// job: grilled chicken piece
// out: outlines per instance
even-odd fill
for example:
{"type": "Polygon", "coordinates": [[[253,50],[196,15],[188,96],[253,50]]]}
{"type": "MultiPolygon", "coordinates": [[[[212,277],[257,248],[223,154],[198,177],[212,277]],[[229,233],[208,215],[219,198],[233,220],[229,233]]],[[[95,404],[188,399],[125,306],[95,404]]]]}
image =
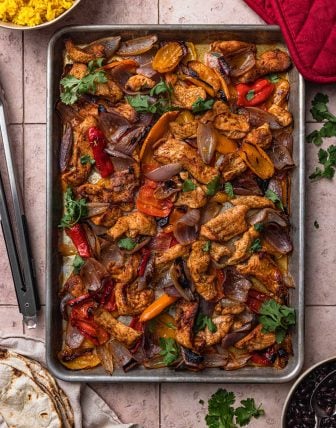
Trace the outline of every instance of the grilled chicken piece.
{"type": "Polygon", "coordinates": [[[287,53],[278,49],[268,50],[261,54],[259,58],[257,58],[255,66],[237,79],[243,83],[253,82],[259,77],[263,76],[270,73],[276,73],[285,71],[291,66],[291,61],[287,53]]]}
{"type": "Polygon", "coordinates": [[[226,256],[230,256],[231,254],[231,252],[229,248],[224,245],[220,244],[216,242],[212,242],[211,244],[210,253],[211,258],[218,262],[224,257],[226,256]]]}
{"type": "Polygon", "coordinates": [[[137,315],[143,312],[143,310],[153,302],[154,298],[154,291],[151,289],[145,288],[147,289],[138,290],[138,282],[134,281],[131,285],[123,284],[117,284],[115,288],[116,306],[117,304],[118,313],[121,315],[137,315]]]}
{"type": "Polygon", "coordinates": [[[237,303],[230,305],[225,305],[223,307],[221,301],[216,304],[214,311],[217,315],[229,315],[227,314],[236,315],[243,313],[246,307],[244,303],[237,303]]]}
{"type": "Polygon", "coordinates": [[[240,264],[236,266],[237,271],[241,274],[255,277],[264,284],[267,289],[276,294],[279,290],[282,285],[283,281],[282,273],[279,268],[273,260],[267,254],[263,254],[261,258],[259,254],[255,254],[249,258],[246,264],[240,264]]]}
{"type": "Polygon", "coordinates": [[[229,333],[230,329],[233,324],[234,317],[231,315],[221,315],[213,318],[212,320],[218,330],[215,332],[211,332],[206,326],[205,330],[198,332],[195,338],[195,345],[198,347],[208,346],[212,346],[221,342],[224,337],[229,333]]]}
{"type": "Polygon", "coordinates": [[[187,206],[191,208],[195,209],[203,207],[206,203],[207,201],[207,197],[205,193],[202,189],[201,187],[197,187],[196,189],[191,191],[185,192],[180,192],[177,201],[175,202],[175,206],[187,206]]]}
{"type": "Polygon", "coordinates": [[[90,183],[86,183],[76,189],[76,194],[86,199],[91,202],[125,203],[130,202],[134,203],[135,193],[139,185],[139,181],[137,176],[137,172],[131,167],[123,171],[115,172],[111,178],[100,180],[97,184],[90,183]]]}
{"type": "Polygon", "coordinates": [[[80,63],[74,63],[69,73],[69,75],[76,77],[77,79],[81,79],[85,77],[88,73],[88,68],[86,64],[80,63]]]}
{"type": "Polygon", "coordinates": [[[109,228],[113,226],[117,220],[122,214],[122,210],[117,206],[113,205],[110,205],[105,212],[99,215],[91,217],[90,220],[95,224],[99,226],[107,227],[109,228]]]}
{"type": "Polygon", "coordinates": [[[140,212],[133,212],[131,213],[119,218],[116,223],[113,227],[109,229],[107,233],[111,236],[114,241],[123,235],[125,235],[131,238],[134,238],[139,235],[150,236],[155,236],[156,232],[156,223],[153,217],[146,216],[146,215],[140,212]]]}
{"type": "Polygon", "coordinates": [[[222,174],[223,177],[225,181],[230,181],[236,177],[242,174],[247,168],[247,167],[245,163],[239,155],[238,153],[229,153],[224,156],[224,160],[220,167],[222,174]]]}
{"type": "Polygon", "coordinates": [[[244,137],[250,129],[250,126],[245,116],[238,114],[232,113],[229,108],[223,103],[224,106],[226,106],[226,111],[217,115],[214,120],[214,124],[215,128],[228,137],[234,139],[239,139],[244,137]]]}
{"type": "Polygon", "coordinates": [[[114,265],[112,262],[108,264],[107,268],[112,278],[116,283],[129,284],[133,282],[137,278],[137,274],[140,261],[140,255],[137,253],[129,256],[122,256],[114,265]]]}
{"type": "Polygon", "coordinates": [[[138,92],[146,89],[150,89],[154,87],[156,83],[155,82],[155,81],[148,77],[140,74],[136,74],[136,75],[131,76],[127,81],[125,85],[126,89],[128,89],[135,92],[138,92]]]}
{"type": "Polygon", "coordinates": [[[115,111],[117,111],[120,115],[124,117],[131,123],[135,123],[138,119],[138,115],[136,111],[130,104],[122,102],[120,102],[113,107],[115,111]]]}
{"type": "Polygon", "coordinates": [[[212,109],[207,111],[206,113],[201,116],[200,121],[202,123],[213,122],[216,116],[222,113],[226,113],[228,110],[228,105],[221,101],[215,101],[215,102],[212,107],[212,109]]]}
{"type": "Polygon", "coordinates": [[[79,297],[80,296],[86,292],[85,286],[82,279],[80,275],[76,275],[72,273],[71,274],[64,284],[62,291],[64,290],[65,291],[71,293],[71,295],[75,297],[79,297]]]}
{"type": "Polygon", "coordinates": [[[218,173],[216,169],[203,163],[196,149],[192,148],[186,142],[171,138],[159,146],[154,153],[154,158],[163,164],[174,163],[181,163],[182,167],[188,171],[196,180],[204,184],[208,183],[218,175],[218,173]]]}
{"type": "Polygon", "coordinates": [[[132,348],[140,337],[142,336],[142,333],[137,331],[115,319],[108,311],[102,309],[98,309],[94,315],[94,321],[105,329],[114,338],[118,341],[122,343],[128,348],[132,348]]]}
{"type": "Polygon", "coordinates": [[[243,51],[247,49],[249,49],[254,52],[256,52],[256,48],[255,44],[253,44],[241,41],[235,41],[231,40],[233,41],[216,41],[211,44],[211,50],[213,51],[220,52],[224,55],[235,53],[239,51],[243,51]]]}
{"type": "Polygon", "coordinates": [[[269,148],[272,142],[272,133],[271,133],[269,125],[266,123],[261,126],[257,128],[252,129],[247,135],[245,139],[248,142],[256,145],[264,149],[265,149],[269,148]]]}
{"type": "Polygon", "coordinates": [[[246,336],[236,343],[234,346],[239,349],[245,349],[250,352],[264,349],[274,344],[276,341],[275,333],[262,333],[262,324],[260,324],[246,336]]]}
{"type": "Polygon", "coordinates": [[[172,261],[180,257],[182,257],[189,253],[189,246],[181,245],[182,244],[177,244],[172,247],[168,249],[162,254],[158,255],[155,259],[155,265],[158,266],[163,265],[172,261]]]}
{"type": "Polygon", "coordinates": [[[287,100],[289,95],[290,87],[289,81],[285,79],[281,79],[279,83],[277,83],[274,94],[273,95],[273,104],[275,104],[281,107],[283,107],[287,100]]]}
{"type": "Polygon", "coordinates": [[[123,92],[120,88],[119,85],[109,78],[106,83],[98,83],[96,84],[96,88],[95,95],[97,96],[101,96],[107,98],[113,103],[115,103],[121,100],[124,96],[123,92]]]}
{"type": "Polygon", "coordinates": [[[205,90],[203,88],[192,85],[186,85],[181,83],[177,83],[174,87],[173,96],[175,100],[175,104],[183,108],[191,110],[194,103],[200,98],[205,101],[207,95],[205,90]]]}
{"type": "Polygon", "coordinates": [[[192,250],[188,259],[187,264],[188,267],[197,292],[206,300],[212,300],[217,297],[216,274],[214,270],[211,265],[211,258],[210,253],[203,250],[206,241],[197,241],[192,244],[192,250]]]}
{"type": "Polygon", "coordinates": [[[260,196],[253,195],[251,196],[240,196],[230,201],[235,206],[239,206],[243,205],[251,209],[271,208],[275,208],[275,207],[272,201],[271,201],[267,198],[260,196]]]}
{"type": "Polygon", "coordinates": [[[197,121],[194,120],[186,123],[179,123],[176,121],[171,122],[169,125],[171,131],[174,136],[174,138],[183,140],[189,138],[194,138],[196,137],[197,127],[197,121]]]}
{"type": "Polygon", "coordinates": [[[105,50],[103,45],[97,44],[90,46],[90,48],[84,50],[76,46],[71,39],[65,41],[66,51],[69,57],[73,62],[82,63],[86,64],[87,63],[98,58],[102,58],[105,54],[105,50]]]}
{"type": "Polygon", "coordinates": [[[291,112],[275,104],[273,104],[268,110],[268,112],[274,115],[281,126],[286,127],[292,123],[293,119],[291,112]]]}
{"type": "Polygon", "coordinates": [[[255,239],[259,237],[259,232],[255,230],[252,225],[243,235],[243,236],[234,243],[235,247],[235,250],[232,256],[228,259],[227,264],[232,265],[236,264],[247,258],[251,255],[250,249],[252,244],[255,239]]]}
{"type": "Polygon", "coordinates": [[[81,164],[81,157],[87,155],[93,158],[93,154],[88,138],[87,132],[90,127],[97,126],[97,121],[93,116],[89,116],[84,119],[82,123],[76,127],[75,127],[73,135],[74,137],[73,152],[69,165],[68,170],[62,175],[62,179],[69,185],[72,187],[77,186],[87,180],[92,168],[92,166],[89,162],[85,164],[81,164]]]}
{"type": "Polygon", "coordinates": [[[248,227],[245,217],[246,214],[249,209],[247,206],[241,205],[236,207],[231,208],[220,214],[205,224],[201,226],[201,236],[212,240],[225,242],[238,235],[246,231],[248,227]]]}
{"type": "Polygon", "coordinates": [[[185,300],[180,300],[176,305],[176,341],[181,345],[186,348],[191,349],[193,348],[193,328],[198,308],[198,302],[189,302],[185,300]]]}

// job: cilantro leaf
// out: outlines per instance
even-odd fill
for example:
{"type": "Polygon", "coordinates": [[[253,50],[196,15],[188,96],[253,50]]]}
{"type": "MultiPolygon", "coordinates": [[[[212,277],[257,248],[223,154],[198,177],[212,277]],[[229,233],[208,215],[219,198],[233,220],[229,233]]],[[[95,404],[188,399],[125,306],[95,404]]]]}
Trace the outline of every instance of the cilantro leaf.
{"type": "Polygon", "coordinates": [[[264,229],[264,225],[261,223],[258,223],[254,224],[254,229],[259,232],[262,232],[264,229]]]}
{"type": "Polygon", "coordinates": [[[195,190],[197,186],[196,185],[192,180],[188,179],[183,182],[182,189],[183,192],[189,192],[195,190]]]}
{"type": "Polygon", "coordinates": [[[75,275],[76,274],[79,274],[81,268],[84,264],[85,263],[81,256],[77,255],[74,258],[72,266],[73,266],[75,275]]]}
{"type": "Polygon", "coordinates": [[[318,130],[314,130],[313,132],[306,136],[306,139],[308,143],[312,143],[317,146],[318,146],[322,145],[323,141],[319,131],[318,130]]]}
{"type": "Polygon", "coordinates": [[[64,200],[65,212],[61,220],[59,227],[70,228],[76,224],[81,218],[87,216],[87,204],[86,199],[83,198],[78,200],[75,199],[72,189],[69,186],[66,191],[64,196],[64,200]]]}
{"type": "Polygon", "coordinates": [[[274,332],[276,336],[277,343],[281,343],[284,339],[287,331],[290,326],[295,325],[296,321],[295,310],[287,306],[278,304],[276,301],[271,299],[263,303],[260,309],[259,321],[263,326],[262,332],[266,333],[269,332],[274,332]]]}
{"type": "Polygon", "coordinates": [[[164,358],[164,363],[168,366],[170,365],[178,359],[179,355],[179,349],[177,344],[175,340],[171,338],[163,338],[161,337],[159,342],[161,349],[160,353],[164,358]]]}
{"type": "Polygon", "coordinates": [[[150,102],[150,97],[147,95],[136,94],[138,95],[132,96],[127,96],[125,97],[128,103],[138,112],[145,112],[156,113],[157,109],[154,102],[150,102]]]}
{"type": "Polygon", "coordinates": [[[210,317],[201,313],[199,313],[196,319],[195,324],[195,328],[196,332],[203,330],[207,327],[211,333],[215,333],[217,330],[217,326],[215,325],[210,317]]]}
{"type": "Polygon", "coordinates": [[[224,188],[225,192],[230,198],[234,198],[235,196],[232,184],[230,183],[232,182],[226,182],[224,188]]]}
{"type": "Polygon", "coordinates": [[[254,398],[248,398],[245,400],[241,400],[241,405],[243,405],[235,409],[236,422],[241,426],[246,426],[250,422],[253,417],[256,418],[256,419],[265,414],[264,410],[261,408],[261,404],[260,404],[257,409],[254,398]]]}
{"type": "Polygon", "coordinates": [[[262,241],[258,238],[254,240],[253,241],[250,247],[250,251],[253,253],[261,251],[262,247],[261,242],[262,241]]]}
{"type": "Polygon", "coordinates": [[[170,95],[172,93],[173,89],[171,85],[166,83],[166,82],[162,80],[152,88],[150,92],[150,96],[161,95],[159,94],[167,93],[167,91],[170,95]]]}
{"type": "Polygon", "coordinates": [[[192,110],[194,113],[198,113],[206,111],[211,109],[215,101],[216,100],[212,99],[205,100],[200,97],[192,104],[192,110]]]}
{"type": "Polygon", "coordinates": [[[246,95],[245,98],[249,101],[250,101],[254,98],[255,94],[255,91],[253,90],[249,90],[246,95]]]}
{"type": "Polygon", "coordinates": [[[80,160],[81,164],[85,165],[86,164],[90,163],[91,165],[95,164],[95,160],[89,155],[84,155],[80,157],[80,160]]]}
{"type": "Polygon", "coordinates": [[[310,111],[312,115],[315,120],[320,121],[327,120],[331,122],[336,122],[336,116],[330,113],[327,105],[329,101],[329,99],[328,95],[320,93],[317,93],[312,101],[312,107],[310,111]]]}
{"type": "Polygon", "coordinates": [[[276,74],[270,73],[272,74],[270,74],[267,76],[266,77],[271,83],[275,83],[279,82],[280,79],[278,75],[276,74]]]}
{"type": "Polygon", "coordinates": [[[128,237],[124,238],[123,238],[118,241],[118,247],[122,249],[128,250],[128,251],[132,250],[136,247],[137,243],[132,239],[128,237]]]}
{"type": "Polygon", "coordinates": [[[212,244],[210,240],[206,241],[202,249],[203,249],[204,252],[210,252],[211,247],[211,243],[212,244]]]}
{"type": "Polygon", "coordinates": [[[224,389],[220,388],[217,392],[212,395],[208,402],[208,413],[205,418],[206,423],[209,428],[236,428],[234,421],[234,408],[232,407],[235,402],[235,395],[233,392],[229,392],[224,389]]]}
{"type": "Polygon", "coordinates": [[[278,194],[273,191],[270,189],[268,189],[265,193],[265,197],[272,201],[275,205],[283,211],[284,211],[284,207],[281,199],[278,194]]]}
{"type": "Polygon", "coordinates": [[[209,182],[206,187],[207,187],[206,194],[208,196],[214,196],[219,189],[220,187],[220,178],[221,177],[217,176],[209,182]]]}
{"type": "Polygon", "coordinates": [[[314,179],[325,178],[331,179],[334,177],[336,164],[336,145],[331,145],[325,150],[320,147],[318,154],[319,164],[323,165],[324,169],[319,168],[321,167],[316,167],[314,172],[309,176],[310,179],[314,179]]]}

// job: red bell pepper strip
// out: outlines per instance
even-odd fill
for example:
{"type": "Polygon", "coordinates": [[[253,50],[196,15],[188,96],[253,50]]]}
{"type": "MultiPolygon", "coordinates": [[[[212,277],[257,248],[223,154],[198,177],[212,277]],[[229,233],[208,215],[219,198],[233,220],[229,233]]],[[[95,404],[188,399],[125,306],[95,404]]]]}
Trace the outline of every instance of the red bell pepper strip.
{"type": "Polygon", "coordinates": [[[139,277],[142,277],[144,275],[148,261],[149,261],[151,255],[151,251],[149,249],[145,248],[143,248],[142,253],[142,258],[137,273],[139,277]]]}
{"type": "Polygon", "coordinates": [[[112,280],[108,279],[109,280],[105,280],[103,293],[100,301],[100,305],[106,310],[110,312],[114,312],[117,308],[115,296],[115,287],[112,280]]]}
{"type": "Polygon", "coordinates": [[[91,293],[87,293],[78,297],[71,299],[67,301],[67,305],[68,305],[71,307],[75,306],[79,304],[86,303],[84,302],[91,301],[92,299],[92,295],[91,293]]]}
{"type": "MultiPolygon", "coordinates": [[[[143,323],[139,320],[139,317],[133,317],[129,325],[129,327],[133,328],[135,330],[140,332],[144,332],[144,327],[143,323]]],[[[135,354],[139,348],[143,340],[143,337],[140,337],[133,347],[130,351],[133,354],[135,354]]]]}
{"type": "Polygon", "coordinates": [[[272,366],[272,362],[264,355],[256,352],[254,352],[251,357],[250,361],[256,365],[258,366],[267,367],[272,366]]]}
{"type": "Polygon", "coordinates": [[[83,335],[85,337],[91,341],[92,341],[94,345],[98,346],[103,344],[109,340],[109,334],[101,327],[97,325],[94,321],[90,321],[74,320],[71,324],[78,329],[83,335]]]}
{"type": "Polygon", "coordinates": [[[250,289],[248,293],[248,298],[246,304],[252,312],[258,314],[263,303],[271,299],[271,297],[263,293],[256,291],[258,290],[250,289]]]}
{"type": "Polygon", "coordinates": [[[91,257],[91,252],[89,244],[86,235],[85,231],[81,224],[78,223],[76,224],[70,228],[65,229],[66,233],[71,239],[76,247],[78,252],[80,256],[84,258],[88,258],[91,257]]]}
{"type": "Polygon", "coordinates": [[[89,142],[92,148],[96,167],[103,178],[110,176],[114,170],[113,165],[109,156],[105,151],[106,145],[107,145],[107,141],[102,131],[96,127],[92,127],[88,129],[89,142]]]}
{"type": "Polygon", "coordinates": [[[266,79],[259,79],[251,85],[245,84],[237,84],[235,87],[237,91],[238,98],[237,103],[238,106],[255,106],[262,103],[268,99],[272,93],[274,89],[275,85],[266,79]]]}
{"type": "Polygon", "coordinates": [[[155,198],[154,193],[158,185],[155,181],[147,180],[144,185],[140,188],[136,202],[136,206],[139,211],[148,215],[156,217],[167,217],[170,213],[173,206],[173,202],[168,198],[160,200],[155,198]]]}
{"type": "Polygon", "coordinates": [[[88,320],[92,319],[94,310],[97,306],[97,304],[92,300],[83,303],[79,305],[74,306],[72,309],[70,317],[71,322],[79,320],[88,320]]]}

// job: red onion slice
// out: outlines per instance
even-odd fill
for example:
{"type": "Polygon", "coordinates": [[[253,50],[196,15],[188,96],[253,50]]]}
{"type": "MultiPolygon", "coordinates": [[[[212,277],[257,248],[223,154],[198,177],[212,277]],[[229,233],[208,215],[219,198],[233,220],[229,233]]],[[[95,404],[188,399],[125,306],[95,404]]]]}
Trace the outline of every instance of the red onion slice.
{"type": "Polygon", "coordinates": [[[279,123],[274,115],[266,111],[256,107],[247,107],[239,109],[239,112],[246,115],[250,123],[253,127],[257,127],[261,126],[267,122],[272,130],[281,129],[282,127],[279,123]]]}
{"type": "Polygon", "coordinates": [[[179,163],[170,163],[172,164],[167,164],[159,167],[149,172],[145,173],[145,176],[151,180],[156,181],[165,181],[170,179],[175,175],[179,173],[182,169],[182,165],[179,163]]]}
{"type": "Polygon", "coordinates": [[[290,169],[294,167],[295,165],[291,155],[287,147],[275,144],[268,152],[268,154],[274,165],[275,169],[279,170],[281,171],[290,169]]]}
{"type": "Polygon", "coordinates": [[[200,211],[197,209],[193,209],[189,211],[176,222],[173,228],[173,232],[175,237],[179,243],[183,245],[187,245],[191,243],[197,239],[198,231],[198,226],[200,219],[200,211]]]}
{"type": "Polygon", "coordinates": [[[216,202],[210,202],[202,209],[201,213],[200,224],[202,225],[206,223],[215,217],[219,214],[221,208],[221,204],[220,204],[216,202]]]}
{"type": "Polygon", "coordinates": [[[226,280],[224,286],[224,293],[226,297],[232,300],[243,303],[247,301],[249,289],[252,287],[252,283],[247,279],[243,276],[238,273],[234,268],[227,268],[225,272],[226,272],[226,280]]]}
{"type": "Polygon", "coordinates": [[[105,343],[105,344],[97,346],[96,349],[97,354],[102,364],[102,365],[108,374],[112,375],[112,374],[114,370],[113,359],[113,355],[109,343],[105,343]]]}
{"type": "Polygon", "coordinates": [[[114,149],[119,152],[121,152],[127,155],[131,155],[138,144],[146,134],[146,128],[143,126],[137,126],[132,128],[128,131],[122,136],[117,144],[115,144],[114,149]]]}
{"type": "Polygon", "coordinates": [[[291,252],[293,248],[291,240],[285,228],[283,228],[278,225],[274,223],[269,223],[271,224],[266,225],[263,233],[263,239],[276,249],[276,251],[283,255],[291,252]]]}
{"type": "Polygon", "coordinates": [[[104,277],[107,276],[107,271],[103,265],[93,258],[88,258],[85,262],[81,269],[80,274],[86,289],[87,290],[94,291],[98,290],[101,286],[101,282],[104,277]]]}
{"type": "Polygon", "coordinates": [[[206,164],[210,164],[216,149],[217,141],[215,130],[211,122],[204,124],[199,122],[197,129],[197,145],[199,153],[202,159],[206,164]]]}
{"type": "Polygon", "coordinates": [[[110,205],[109,203],[89,202],[87,204],[87,213],[86,217],[88,218],[104,213],[110,205]]]}
{"type": "Polygon", "coordinates": [[[80,332],[75,326],[72,326],[71,322],[68,322],[66,332],[65,338],[65,342],[70,348],[75,349],[79,348],[82,344],[84,340],[84,337],[80,332]]]}
{"type": "Polygon", "coordinates": [[[286,227],[287,226],[287,222],[283,215],[280,215],[278,211],[271,208],[265,208],[253,214],[248,218],[249,223],[253,225],[259,223],[275,223],[282,227],[286,227]]]}
{"type": "Polygon", "coordinates": [[[65,171],[68,165],[71,155],[73,144],[73,130],[71,124],[68,122],[66,122],[61,142],[59,158],[59,161],[60,171],[63,172],[65,171]]]}
{"type": "Polygon", "coordinates": [[[125,41],[122,42],[118,51],[117,50],[117,54],[122,56],[135,55],[139,55],[149,51],[154,45],[158,39],[157,35],[148,35],[141,37],[125,41]]]}
{"type": "Polygon", "coordinates": [[[255,63],[255,54],[251,50],[244,52],[239,52],[232,54],[228,55],[224,57],[226,62],[229,66],[230,70],[230,76],[237,77],[242,75],[254,67],[255,63]]]}

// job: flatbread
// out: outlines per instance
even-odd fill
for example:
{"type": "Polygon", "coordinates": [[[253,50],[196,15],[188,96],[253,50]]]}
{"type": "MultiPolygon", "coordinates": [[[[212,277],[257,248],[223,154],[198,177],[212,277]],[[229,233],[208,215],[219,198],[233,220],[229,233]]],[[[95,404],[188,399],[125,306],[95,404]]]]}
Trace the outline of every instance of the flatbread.
{"type": "Polygon", "coordinates": [[[28,376],[22,371],[5,364],[0,361],[0,413],[7,424],[11,428],[62,428],[62,421],[51,399],[36,383],[32,378],[28,376]]]}

